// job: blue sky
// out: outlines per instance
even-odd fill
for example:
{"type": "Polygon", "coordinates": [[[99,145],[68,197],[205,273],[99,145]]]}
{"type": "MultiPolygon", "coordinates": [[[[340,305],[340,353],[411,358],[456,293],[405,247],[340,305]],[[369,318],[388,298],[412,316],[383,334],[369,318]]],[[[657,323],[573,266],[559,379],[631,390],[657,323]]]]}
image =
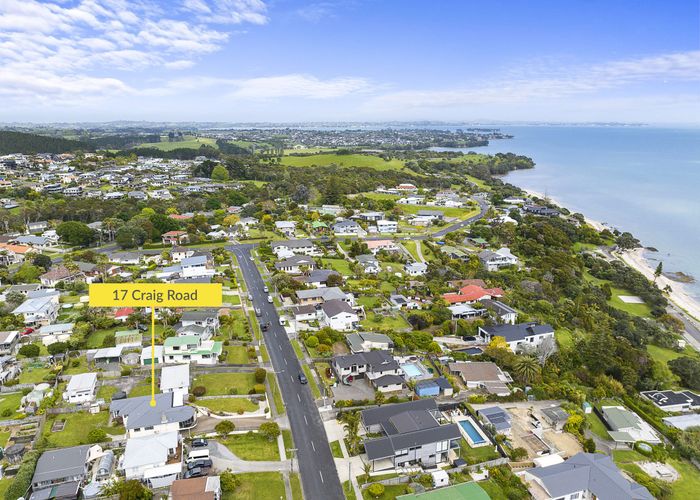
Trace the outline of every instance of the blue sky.
{"type": "Polygon", "coordinates": [[[651,1],[537,1],[356,0],[307,2],[288,0],[53,0],[0,0],[0,122],[139,120],[206,121],[372,121],[376,120],[545,121],[639,121],[653,123],[698,123],[700,119],[700,4],[697,0],[651,1]]]}

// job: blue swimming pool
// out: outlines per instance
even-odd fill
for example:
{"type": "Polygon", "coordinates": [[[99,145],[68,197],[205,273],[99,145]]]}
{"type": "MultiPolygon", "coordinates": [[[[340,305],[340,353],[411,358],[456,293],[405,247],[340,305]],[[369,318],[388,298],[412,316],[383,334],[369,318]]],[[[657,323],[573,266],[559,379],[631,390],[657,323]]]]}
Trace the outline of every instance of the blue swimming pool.
{"type": "Polygon", "coordinates": [[[415,364],[411,363],[408,363],[400,365],[407,377],[412,378],[418,377],[422,375],[421,371],[415,364]]]}
{"type": "Polygon", "coordinates": [[[462,420],[458,423],[464,430],[467,434],[471,440],[473,444],[480,444],[486,442],[485,440],[474,426],[469,420],[462,420]]]}

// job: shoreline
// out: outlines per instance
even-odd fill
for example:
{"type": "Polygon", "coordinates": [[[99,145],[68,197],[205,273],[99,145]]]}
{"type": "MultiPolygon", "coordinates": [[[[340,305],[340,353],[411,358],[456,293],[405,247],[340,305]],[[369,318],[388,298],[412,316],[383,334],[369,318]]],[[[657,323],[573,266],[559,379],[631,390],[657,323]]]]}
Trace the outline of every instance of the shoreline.
{"type": "MultiPolygon", "coordinates": [[[[618,251],[615,255],[625,264],[639,272],[652,282],[656,281],[657,287],[662,290],[667,286],[671,287],[671,292],[667,294],[668,300],[685,313],[692,319],[696,321],[700,321],[700,301],[689,294],[684,283],[673,280],[663,275],[655,279],[654,274],[655,270],[649,262],[644,256],[645,247],[642,247],[631,250],[618,251]]],[[[594,228],[599,231],[612,228],[601,222],[589,218],[584,215],[585,222],[594,228]]],[[[544,194],[517,186],[530,196],[534,196],[543,199],[545,198],[544,194]]],[[[546,196],[552,203],[560,207],[565,207],[566,205],[551,197],[546,196]]]]}

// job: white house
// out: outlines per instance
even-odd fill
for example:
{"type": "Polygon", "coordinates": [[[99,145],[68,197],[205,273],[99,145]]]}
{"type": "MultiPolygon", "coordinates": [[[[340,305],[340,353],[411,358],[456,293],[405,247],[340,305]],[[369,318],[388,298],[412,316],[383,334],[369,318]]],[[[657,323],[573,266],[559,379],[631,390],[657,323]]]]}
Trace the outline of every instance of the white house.
{"type": "Polygon", "coordinates": [[[183,336],[168,337],[165,341],[163,347],[164,362],[171,364],[192,363],[204,365],[215,365],[218,361],[218,357],[223,353],[223,343],[219,341],[203,340],[200,336],[187,335],[183,336]]]}
{"type": "Polygon", "coordinates": [[[182,401],[185,401],[189,393],[190,381],[190,364],[179,364],[177,365],[164,366],[161,371],[160,388],[162,393],[173,393],[182,398],[182,401]]]}
{"type": "Polygon", "coordinates": [[[336,223],[331,227],[335,235],[340,236],[347,235],[351,235],[364,236],[366,233],[358,223],[352,220],[343,220],[336,223]]]}
{"type": "Polygon", "coordinates": [[[377,229],[379,233],[396,233],[398,230],[398,221],[388,220],[383,219],[381,220],[377,220],[376,223],[377,229]]]}
{"type": "Polygon", "coordinates": [[[406,274],[413,277],[420,276],[424,275],[427,271],[427,264],[419,262],[411,262],[404,265],[404,270],[406,274]]]}
{"type": "Polygon", "coordinates": [[[348,303],[342,300],[330,300],[323,303],[320,308],[320,319],[321,323],[337,331],[346,331],[353,330],[359,322],[359,317],[348,303]]]}
{"type": "Polygon", "coordinates": [[[296,228],[296,221],[275,221],[275,229],[279,232],[283,234],[288,237],[294,237],[296,228]]]}
{"type": "Polygon", "coordinates": [[[496,251],[485,250],[479,253],[478,256],[483,266],[489,271],[496,271],[506,266],[517,265],[519,261],[517,257],[511,253],[510,249],[503,247],[496,251]]]}
{"type": "Polygon", "coordinates": [[[180,263],[181,269],[180,275],[184,278],[195,278],[208,276],[212,276],[215,274],[215,270],[207,258],[207,257],[203,255],[194,256],[183,259],[180,263]]]}
{"type": "Polygon", "coordinates": [[[543,342],[547,338],[554,338],[554,330],[550,325],[546,324],[541,325],[533,322],[529,323],[511,324],[504,324],[484,326],[478,328],[478,333],[487,344],[495,337],[503,337],[511,349],[515,352],[524,346],[528,346],[535,347],[543,342]]]}
{"type": "Polygon", "coordinates": [[[182,469],[182,449],[179,432],[175,431],[164,433],[135,437],[128,439],[120,467],[124,472],[126,480],[135,480],[144,481],[152,487],[168,486],[176,480],[182,469]]]}
{"type": "Polygon", "coordinates": [[[312,258],[300,255],[294,255],[286,259],[275,263],[274,266],[278,271],[282,271],[288,274],[302,274],[302,268],[306,268],[312,270],[316,268],[316,263],[312,258]]]}
{"type": "Polygon", "coordinates": [[[301,239],[297,240],[292,240],[276,241],[271,243],[271,248],[273,252],[279,258],[284,258],[294,255],[317,256],[322,254],[319,249],[311,240],[305,239],[301,239]]]}
{"type": "Polygon", "coordinates": [[[137,437],[154,434],[159,434],[190,429],[196,425],[196,411],[190,406],[184,405],[171,393],[161,393],[155,395],[156,406],[151,406],[151,396],[141,396],[117,400],[113,400],[110,405],[110,412],[113,419],[120,419],[128,432],[129,437],[137,437]]]}
{"type": "Polygon", "coordinates": [[[30,327],[47,325],[51,323],[57,318],[59,308],[58,299],[58,295],[53,296],[46,296],[27,299],[19,306],[12,311],[12,314],[19,315],[23,315],[25,325],[30,327]]]}
{"type": "Polygon", "coordinates": [[[379,378],[385,375],[403,375],[403,371],[389,351],[373,350],[372,351],[356,353],[347,355],[337,356],[332,359],[331,365],[340,380],[346,383],[355,378],[367,377],[370,380],[379,378]]]}
{"type": "Polygon", "coordinates": [[[69,403],[73,403],[78,404],[92,401],[95,399],[97,379],[97,373],[83,373],[72,376],[63,394],[63,399],[69,403]]]}

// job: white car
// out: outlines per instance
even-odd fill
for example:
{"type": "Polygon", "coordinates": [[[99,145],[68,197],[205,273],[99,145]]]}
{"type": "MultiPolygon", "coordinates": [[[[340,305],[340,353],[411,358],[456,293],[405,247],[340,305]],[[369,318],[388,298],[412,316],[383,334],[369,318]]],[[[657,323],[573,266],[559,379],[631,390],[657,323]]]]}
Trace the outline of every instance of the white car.
{"type": "Polygon", "coordinates": [[[268,295],[267,298],[268,303],[273,303],[273,299],[271,295],[268,295]]]}

